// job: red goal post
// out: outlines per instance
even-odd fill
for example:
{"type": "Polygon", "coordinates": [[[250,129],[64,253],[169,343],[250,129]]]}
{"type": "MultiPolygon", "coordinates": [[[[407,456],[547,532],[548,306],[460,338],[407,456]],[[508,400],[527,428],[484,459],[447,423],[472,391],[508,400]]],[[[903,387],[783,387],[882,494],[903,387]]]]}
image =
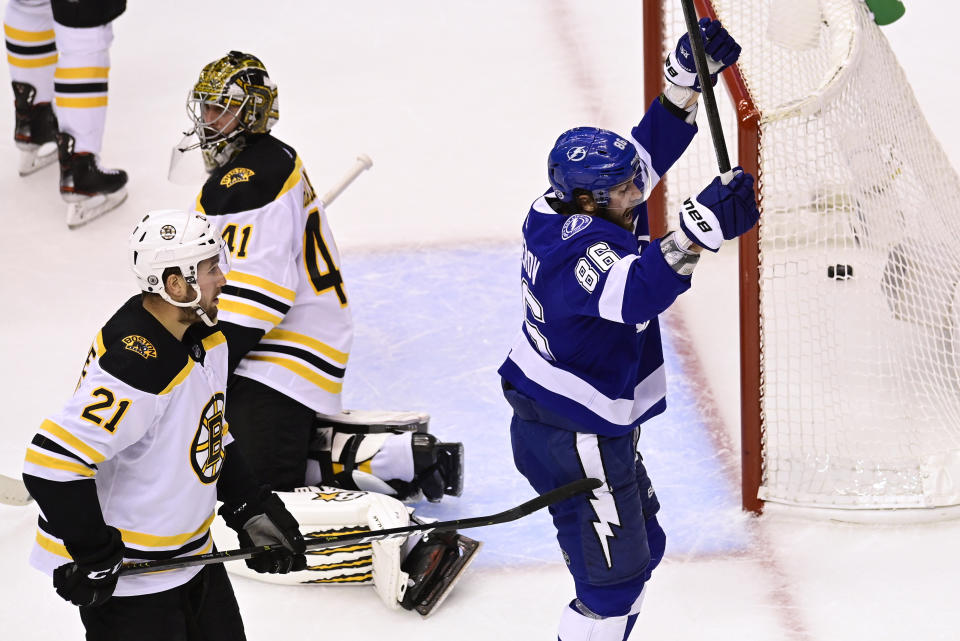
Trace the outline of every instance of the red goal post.
{"type": "MultiPolygon", "coordinates": [[[[752,391],[741,396],[742,473],[742,505],[745,510],[760,513],[763,503],[757,497],[761,479],[760,426],[760,333],[758,325],[740,322],[741,389],[752,391]]],[[[735,131],[724,131],[727,137],[737,134],[737,163],[760,180],[758,153],[760,141],[759,116],[738,68],[734,66],[721,77],[735,105],[739,123],[735,131]]],[[[645,103],[649,104],[662,92],[664,84],[662,62],[668,52],[663,49],[670,35],[665,32],[664,0],[643,0],[644,40],[644,77],[645,103]]],[[[757,232],[755,228],[740,239],[739,262],[740,315],[742,319],[758,318],[759,312],[758,259],[757,232]]],[[[667,229],[665,186],[669,176],[653,191],[648,201],[652,237],[662,237],[667,229]]],[[[698,16],[717,18],[712,5],[706,0],[694,0],[698,16]]]]}
{"type": "MultiPolygon", "coordinates": [[[[774,505],[840,520],[933,520],[960,516],[960,250],[942,232],[956,222],[960,180],[927,123],[894,54],[863,0],[695,0],[698,15],[719,19],[744,48],[739,64],[722,73],[716,96],[733,161],[757,177],[760,224],[739,240],[739,282],[742,480],[742,507],[755,513],[774,505]]],[[[679,200],[703,187],[718,170],[702,113],[701,134],[649,198],[651,232],[656,238],[674,224],[679,200]]],[[[685,29],[679,0],[643,0],[645,82],[647,104],[663,90],[662,61],[685,29]]]]}

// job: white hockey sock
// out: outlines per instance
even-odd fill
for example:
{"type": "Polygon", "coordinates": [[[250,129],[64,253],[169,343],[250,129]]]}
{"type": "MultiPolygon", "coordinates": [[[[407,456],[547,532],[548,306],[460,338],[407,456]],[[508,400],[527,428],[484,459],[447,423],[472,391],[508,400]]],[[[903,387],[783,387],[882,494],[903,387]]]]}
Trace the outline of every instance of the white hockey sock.
{"type": "Polygon", "coordinates": [[[558,637],[559,641],[626,641],[639,614],[645,596],[646,585],[643,589],[627,615],[604,617],[594,614],[576,599],[565,607],[561,615],[558,637]]]}
{"type": "Polygon", "coordinates": [[[54,76],[55,88],[55,108],[61,131],[73,135],[75,140],[74,152],[100,153],[106,117],[109,68],[109,48],[114,36],[111,24],[88,28],[73,28],[54,24],[60,56],[54,76]]]}
{"type": "Polygon", "coordinates": [[[7,5],[4,18],[4,27],[11,81],[31,84],[36,90],[34,103],[52,102],[53,96],[53,76],[58,57],[55,41],[54,24],[52,11],[48,0],[11,0],[7,5]]]}

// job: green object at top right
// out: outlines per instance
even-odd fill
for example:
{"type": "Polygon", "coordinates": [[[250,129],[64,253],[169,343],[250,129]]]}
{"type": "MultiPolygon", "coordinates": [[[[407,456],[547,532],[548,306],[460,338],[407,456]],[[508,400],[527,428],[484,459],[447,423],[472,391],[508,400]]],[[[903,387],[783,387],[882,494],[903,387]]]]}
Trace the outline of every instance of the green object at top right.
{"type": "Polygon", "coordinates": [[[864,0],[874,15],[874,19],[877,24],[881,26],[889,25],[903,16],[905,12],[905,5],[899,0],[864,0]]]}

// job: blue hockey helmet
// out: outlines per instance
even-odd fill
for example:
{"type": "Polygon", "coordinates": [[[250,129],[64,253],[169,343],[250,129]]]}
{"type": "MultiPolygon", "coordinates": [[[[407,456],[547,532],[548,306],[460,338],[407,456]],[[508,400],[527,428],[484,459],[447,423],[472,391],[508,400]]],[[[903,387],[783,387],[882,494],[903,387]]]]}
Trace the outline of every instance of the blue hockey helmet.
{"type": "Polygon", "coordinates": [[[632,143],[614,132],[594,127],[578,127],[569,130],[560,135],[548,157],[548,178],[556,197],[563,202],[572,202],[574,189],[583,189],[591,192],[598,205],[606,205],[609,201],[609,188],[633,179],[642,188],[642,180],[637,176],[641,166],[639,154],[632,143]]]}

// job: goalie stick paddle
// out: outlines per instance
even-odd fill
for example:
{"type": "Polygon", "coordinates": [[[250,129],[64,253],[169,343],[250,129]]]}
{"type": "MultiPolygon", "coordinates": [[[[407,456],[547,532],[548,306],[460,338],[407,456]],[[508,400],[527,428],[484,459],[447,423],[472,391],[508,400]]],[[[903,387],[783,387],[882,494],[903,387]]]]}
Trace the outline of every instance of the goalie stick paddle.
{"type": "MultiPolygon", "coordinates": [[[[587,478],[571,482],[505,511],[493,515],[442,521],[340,536],[333,535],[309,541],[306,546],[307,550],[337,547],[347,543],[362,544],[390,538],[403,537],[413,533],[458,530],[504,523],[516,520],[546,507],[580,494],[599,488],[604,483],[596,478],[587,478]]],[[[120,574],[132,575],[192,566],[246,559],[260,553],[274,550],[278,547],[266,545],[209,553],[192,557],[124,564],[120,574]]]]}
{"type": "Polygon", "coordinates": [[[717,158],[718,166],[723,184],[729,183],[733,176],[720,120],[715,96],[709,74],[705,52],[693,0],[680,0],[683,10],[688,34],[704,101],[710,131],[717,158]]]}
{"type": "Polygon", "coordinates": [[[0,475],[0,504],[16,506],[24,506],[32,503],[32,498],[21,480],[3,475],[0,475]]]}

